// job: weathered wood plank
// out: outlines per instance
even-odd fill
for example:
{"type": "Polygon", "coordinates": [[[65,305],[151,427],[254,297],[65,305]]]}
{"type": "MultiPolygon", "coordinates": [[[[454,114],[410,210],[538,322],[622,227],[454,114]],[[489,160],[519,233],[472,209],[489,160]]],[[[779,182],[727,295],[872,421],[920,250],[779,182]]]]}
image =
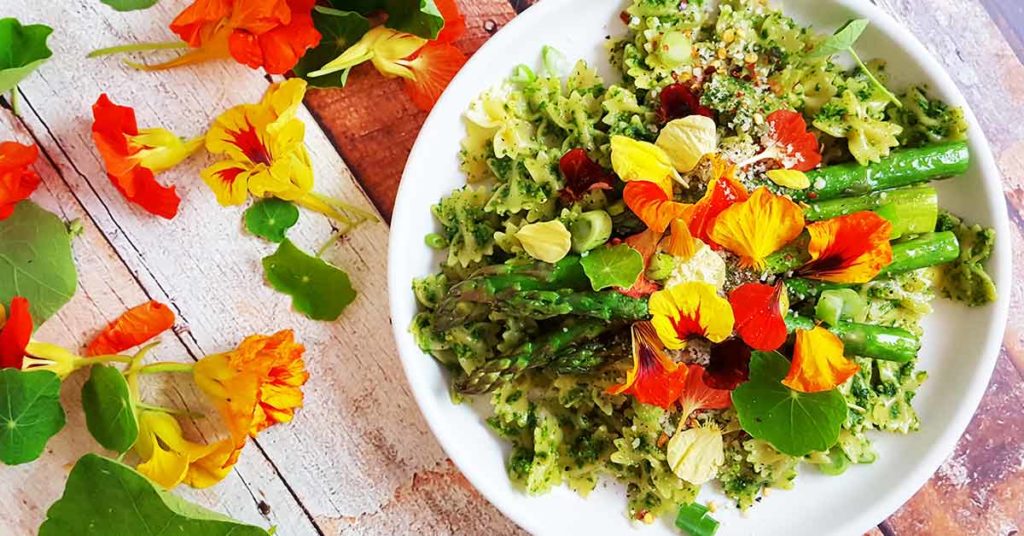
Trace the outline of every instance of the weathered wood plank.
{"type": "Polygon", "coordinates": [[[980,0],[1019,58],[1024,62],[1024,4],[1016,0],[980,0]]]}

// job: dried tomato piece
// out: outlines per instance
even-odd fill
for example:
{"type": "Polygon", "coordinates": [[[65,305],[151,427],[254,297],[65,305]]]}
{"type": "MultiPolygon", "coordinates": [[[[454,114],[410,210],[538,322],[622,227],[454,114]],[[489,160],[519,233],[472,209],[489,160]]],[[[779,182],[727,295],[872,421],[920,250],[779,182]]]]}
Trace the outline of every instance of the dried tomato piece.
{"type": "Polygon", "coordinates": [[[588,192],[594,190],[610,190],[615,176],[592,160],[584,148],[575,148],[563,155],[559,162],[559,168],[566,184],[560,192],[561,199],[566,203],[578,202],[588,192]]]}
{"type": "Polygon", "coordinates": [[[660,95],[660,105],[658,111],[658,116],[661,123],[666,123],[674,119],[685,117],[691,115],[699,115],[714,118],[714,111],[707,107],[700,104],[699,96],[692,88],[680,83],[675,83],[664,87],[660,95]]]}

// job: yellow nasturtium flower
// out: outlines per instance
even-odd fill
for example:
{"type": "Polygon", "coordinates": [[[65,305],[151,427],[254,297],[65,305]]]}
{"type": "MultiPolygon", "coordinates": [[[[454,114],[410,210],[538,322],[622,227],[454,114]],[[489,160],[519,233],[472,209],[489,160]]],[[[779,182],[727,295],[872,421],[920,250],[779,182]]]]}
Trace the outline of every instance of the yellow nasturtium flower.
{"type": "Polygon", "coordinates": [[[127,136],[130,147],[138,148],[138,151],[134,153],[134,157],[142,167],[148,168],[156,174],[176,166],[193,153],[203,144],[203,137],[188,140],[184,140],[177,135],[163,128],[150,128],[148,129],[139,129],[139,134],[132,136],[127,136]]]}
{"type": "Polygon", "coordinates": [[[713,342],[721,342],[732,334],[734,319],[732,309],[728,301],[719,295],[715,286],[704,282],[692,281],[652,293],[649,302],[649,308],[653,318],[651,322],[665,347],[675,350],[684,348],[689,337],[703,337],[713,342]]]}
{"type": "Polygon", "coordinates": [[[166,489],[170,489],[183,482],[195,488],[203,488],[212,486],[225,478],[237,461],[240,450],[229,437],[209,445],[192,442],[185,438],[179,423],[173,416],[163,412],[144,410],[139,415],[139,436],[133,448],[142,461],[136,468],[139,472],[166,489]]]}
{"type": "Polygon", "coordinates": [[[403,60],[424,46],[428,40],[407,33],[401,32],[378,25],[365,34],[358,42],[347,49],[340,56],[326,64],[318,70],[308,73],[309,77],[318,77],[345,70],[366,61],[371,61],[377,70],[386,76],[414,79],[415,74],[403,60]]]}
{"type": "Polygon", "coordinates": [[[536,259],[544,262],[553,263],[557,262],[566,256],[571,246],[571,234],[560,220],[556,220],[551,221],[529,224],[519,229],[515,236],[519,240],[527,254],[536,259]]]}
{"type": "Polygon", "coordinates": [[[697,427],[679,431],[667,442],[666,459],[674,473],[680,478],[690,483],[698,486],[711,480],[717,475],[719,468],[724,462],[724,444],[721,429],[713,423],[706,423],[697,427]]]}
{"type": "Polygon", "coordinates": [[[646,181],[656,183],[670,198],[672,193],[672,179],[681,180],[668,154],[661,148],[656,145],[646,142],[634,140],[625,136],[617,135],[610,138],[612,168],[623,181],[646,181]]]}
{"type": "Polygon", "coordinates": [[[775,169],[767,172],[766,175],[771,181],[780,186],[792,189],[802,190],[810,187],[810,180],[804,172],[794,169],[775,169]]]}
{"type": "Polygon", "coordinates": [[[746,201],[733,204],[721,212],[715,220],[710,232],[710,239],[740,257],[741,265],[759,270],[763,268],[767,257],[793,240],[803,231],[805,223],[803,212],[798,205],[786,197],[775,195],[763,187],[759,187],[746,201]]]}
{"type": "Polygon", "coordinates": [[[661,131],[655,144],[667,154],[676,170],[684,173],[693,170],[704,155],[714,153],[718,144],[718,135],[715,123],[711,118],[699,115],[692,115],[679,119],[668,122],[661,131]]]}

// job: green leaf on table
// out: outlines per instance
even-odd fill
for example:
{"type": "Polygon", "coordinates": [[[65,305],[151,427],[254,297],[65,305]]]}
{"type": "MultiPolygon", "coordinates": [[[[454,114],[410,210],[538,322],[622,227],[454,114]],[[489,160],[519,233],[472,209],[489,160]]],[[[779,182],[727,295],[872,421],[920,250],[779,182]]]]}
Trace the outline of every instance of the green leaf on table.
{"type": "Polygon", "coordinates": [[[312,319],[331,321],[337,319],[345,308],[355,299],[356,294],[346,273],[317,257],[310,256],[296,247],[290,240],[285,239],[274,254],[263,259],[264,271],[269,282],[273,288],[291,296],[294,308],[312,319]]]}
{"type": "Polygon", "coordinates": [[[23,371],[11,368],[0,369],[0,461],[9,465],[14,465],[33,461],[41,455],[48,440],[64,427],[65,421],[65,414],[60,402],[61,379],[52,371],[23,371]]]}
{"type": "Polygon", "coordinates": [[[312,86],[323,87],[343,87],[344,80],[337,76],[305,77],[309,73],[317,70],[338,57],[359,40],[371,28],[370,21],[355,11],[345,11],[321,6],[317,6],[311,14],[316,28],[321,34],[322,38],[318,46],[308,51],[299,61],[293,70],[296,75],[305,78],[312,86]]]}
{"type": "Polygon", "coordinates": [[[102,3],[107,5],[117,11],[123,12],[128,11],[141,10],[149,8],[156,4],[159,0],[100,0],[102,3]]]}
{"type": "Polygon", "coordinates": [[[99,364],[92,366],[89,379],[82,387],[82,406],[85,414],[87,427],[99,444],[108,449],[120,453],[125,452],[134,445],[139,433],[138,425],[127,382],[123,375],[116,367],[99,364]]]}
{"type": "Polygon", "coordinates": [[[427,39],[435,39],[444,27],[445,21],[433,0],[384,0],[384,8],[389,15],[385,25],[390,28],[409,33],[427,39]]]}
{"type": "Polygon", "coordinates": [[[87,454],[77,461],[69,476],[62,496],[47,510],[47,517],[38,531],[39,536],[62,536],[73,534],[80,536],[145,536],[168,535],[208,536],[268,536],[268,532],[259,527],[242,523],[206,509],[157,488],[153,483],[131,468],[114,460],[93,454],[87,454]]]}
{"type": "Polygon", "coordinates": [[[2,18],[0,22],[0,93],[5,93],[12,90],[23,80],[52,56],[52,52],[47,45],[47,39],[52,32],[52,28],[43,24],[22,25],[16,18],[2,18]]]}
{"type": "Polygon", "coordinates": [[[848,409],[844,398],[837,389],[815,393],[804,393],[793,390],[781,383],[790,368],[790,361],[776,352],[753,352],[750,364],[750,379],[732,391],[732,400],[742,428],[753,437],[766,441],[781,452],[793,456],[802,456],[812,452],[824,452],[837,443],[842,423],[846,420],[848,409]]]}
{"type": "Polygon", "coordinates": [[[256,202],[244,212],[244,217],[246,228],[250,233],[272,242],[279,243],[285,239],[287,230],[297,223],[299,216],[299,210],[290,202],[275,198],[268,198],[256,202]]]}
{"type": "Polygon", "coordinates": [[[611,287],[629,288],[634,284],[644,268],[643,255],[625,243],[613,246],[599,248],[589,252],[580,262],[594,290],[600,290],[611,287]]]}
{"type": "Polygon", "coordinates": [[[829,57],[840,52],[850,50],[870,23],[867,19],[851,19],[837,30],[833,35],[828,37],[807,54],[807,58],[812,58],[829,57]]]}
{"type": "Polygon", "coordinates": [[[16,296],[23,296],[30,301],[30,312],[36,326],[40,325],[58,311],[75,293],[77,286],[77,274],[72,256],[70,237],[65,224],[58,217],[29,201],[18,203],[12,216],[0,223],[0,303],[9,303],[16,296]]]}

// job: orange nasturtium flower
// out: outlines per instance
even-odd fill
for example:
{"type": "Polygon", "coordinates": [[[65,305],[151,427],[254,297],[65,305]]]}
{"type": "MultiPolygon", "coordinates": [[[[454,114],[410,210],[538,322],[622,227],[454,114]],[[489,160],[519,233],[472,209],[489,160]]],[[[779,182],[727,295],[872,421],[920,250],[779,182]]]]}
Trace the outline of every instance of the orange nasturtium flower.
{"type": "Polygon", "coordinates": [[[173,186],[163,186],[156,181],[155,174],[177,165],[202,145],[202,138],[186,141],[163,128],[139,129],[133,108],[113,104],[106,94],[101,94],[93,107],[94,122],[92,128],[92,136],[98,150],[104,161],[108,177],[120,193],[127,199],[153,214],[170,219],[177,214],[180,200],[173,186]]]}
{"type": "Polygon", "coordinates": [[[623,199],[628,208],[650,228],[657,233],[663,233],[673,220],[683,217],[689,205],[673,201],[671,197],[671,190],[667,193],[663,188],[654,182],[644,181],[631,181],[626,184],[623,193],[623,199]]]}
{"type": "Polygon", "coordinates": [[[185,438],[179,423],[174,417],[164,412],[145,410],[139,413],[139,436],[133,448],[142,461],[135,469],[166,489],[170,489],[183,482],[195,488],[205,488],[215,484],[228,475],[238,458],[240,450],[229,437],[208,445],[193,442],[185,438]]]}
{"type": "Polygon", "coordinates": [[[614,395],[623,394],[632,395],[639,402],[669,409],[678,399],[684,387],[687,370],[685,366],[678,365],[664,352],[663,345],[650,322],[637,322],[632,325],[632,349],[633,365],[626,378],[624,383],[610,387],[607,392],[614,395]]]}
{"type": "Polygon", "coordinates": [[[687,370],[686,380],[679,400],[682,408],[680,419],[680,426],[695,411],[706,409],[725,409],[731,406],[731,390],[713,388],[704,381],[705,367],[697,364],[683,365],[687,370]]]}
{"type": "Polygon", "coordinates": [[[810,393],[830,390],[844,383],[859,370],[859,365],[844,356],[842,341],[827,329],[817,326],[811,330],[796,330],[794,351],[790,369],[787,375],[782,381],[784,385],[800,392],[810,393]]]}
{"type": "Polygon", "coordinates": [[[693,236],[686,222],[682,219],[674,219],[670,225],[671,234],[663,242],[664,250],[672,256],[685,260],[690,259],[696,252],[699,246],[698,242],[693,236]]]}
{"type": "Polygon", "coordinates": [[[771,193],[765,187],[759,187],[746,201],[734,204],[722,211],[716,218],[709,237],[716,243],[739,256],[743,266],[763,269],[765,258],[796,238],[803,230],[805,222],[802,210],[791,199],[771,193]]]}
{"type": "Polygon", "coordinates": [[[154,301],[149,301],[127,311],[114,320],[87,345],[84,355],[91,356],[117,354],[123,351],[140,345],[148,341],[172,327],[176,318],[173,312],[164,304],[154,301]]]}
{"type": "Polygon", "coordinates": [[[734,172],[735,167],[727,161],[715,155],[710,155],[713,176],[717,177],[708,184],[704,196],[696,203],[690,206],[685,215],[685,219],[689,222],[690,231],[693,236],[709,244],[715,245],[710,236],[710,231],[718,215],[727,208],[735,203],[746,201],[749,195],[744,186],[735,179],[734,172]]]}
{"type": "Polygon", "coordinates": [[[40,182],[39,175],[29,168],[38,157],[39,152],[36,145],[25,145],[15,142],[1,142],[0,147],[0,222],[11,216],[17,203],[28,198],[35,190],[40,182]]]}
{"type": "Polygon", "coordinates": [[[873,212],[863,211],[813,223],[806,227],[810,238],[808,250],[812,259],[797,271],[801,276],[838,283],[855,284],[869,282],[892,262],[893,252],[889,240],[892,226],[890,222],[873,212]]]}
{"type": "Polygon", "coordinates": [[[247,436],[253,436],[273,424],[290,421],[296,408],[301,407],[303,400],[302,388],[308,377],[302,357],[305,347],[296,343],[289,329],[270,336],[249,336],[234,350],[225,353],[210,355],[197,362],[193,370],[193,375],[198,386],[213,402],[226,423],[237,447],[243,445],[247,436]]]}
{"type": "Polygon", "coordinates": [[[685,347],[687,339],[694,337],[703,337],[713,342],[720,342],[730,336],[733,330],[734,316],[729,303],[717,294],[717,289],[712,285],[704,282],[692,281],[653,293],[649,301],[649,308],[653,318],[651,322],[662,342],[668,349],[680,349],[685,347]]]}

